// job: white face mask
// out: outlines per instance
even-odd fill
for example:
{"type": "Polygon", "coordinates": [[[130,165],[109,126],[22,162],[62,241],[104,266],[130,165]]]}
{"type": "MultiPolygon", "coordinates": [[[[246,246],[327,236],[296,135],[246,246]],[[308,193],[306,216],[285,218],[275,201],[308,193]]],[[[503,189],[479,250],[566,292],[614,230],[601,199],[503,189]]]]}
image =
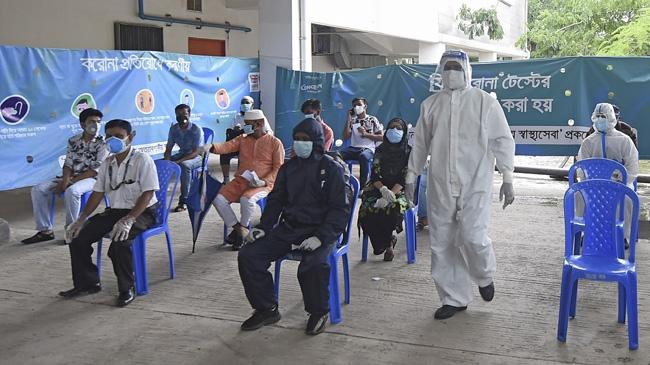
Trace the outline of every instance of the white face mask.
{"type": "Polygon", "coordinates": [[[365,106],[359,105],[358,105],[354,107],[354,111],[356,115],[359,115],[365,112],[365,106]]]}
{"type": "Polygon", "coordinates": [[[465,78],[465,74],[463,71],[453,70],[447,70],[443,72],[443,83],[444,87],[453,90],[461,89],[466,87],[465,78]]]}

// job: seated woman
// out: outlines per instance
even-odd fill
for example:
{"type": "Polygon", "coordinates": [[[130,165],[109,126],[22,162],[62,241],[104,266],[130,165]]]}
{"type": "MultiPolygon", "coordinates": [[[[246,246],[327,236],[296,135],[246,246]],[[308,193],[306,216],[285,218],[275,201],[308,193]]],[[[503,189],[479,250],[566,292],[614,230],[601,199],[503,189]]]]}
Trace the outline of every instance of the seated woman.
{"type": "Polygon", "coordinates": [[[396,238],[392,231],[401,232],[404,213],[409,204],[403,190],[408,164],[409,155],[411,150],[408,144],[408,126],[401,118],[394,118],[389,123],[381,145],[376,149],[369,183],[362,190],[362,201],[359,213],[359,225],[369,237],[376,256],[384,253],[384,261],[392,261],[394,257],[393,249],[396,243],[396,238]]]}

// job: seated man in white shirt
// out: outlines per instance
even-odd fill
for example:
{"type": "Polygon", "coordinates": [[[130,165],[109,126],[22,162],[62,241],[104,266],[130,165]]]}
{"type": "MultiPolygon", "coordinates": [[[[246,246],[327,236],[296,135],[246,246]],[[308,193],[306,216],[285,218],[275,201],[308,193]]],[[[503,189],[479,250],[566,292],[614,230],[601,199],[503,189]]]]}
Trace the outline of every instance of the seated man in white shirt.
{"type": "Polygon", "coordinates": [[[373,159],[375,148],[377,143],[383,141],[383,127],[376,117],[367,114],[368,101],[362,97],[357,97],[352,100],[352,107],[349,111],[343,132],[343,138],[351,140],[349,146],[339,151],[344,160],[357,160],[360,166],[360,186],[364,187],[367,181],[369,173],[369,162],[373,159]]]}
{"type": "Polygon", "coordinates": [[[111,243],[108,254],[112,261],[118,284],[119,294],[116,306],[125,306],[135,299],[133,260],[131,247],[134,237],[155,224],[157,203],[155,193],[159,188],[156,166],[149,155],[135,150],[131,146],[135,133],[128,121],[115,119],[108,122],[105,127],[107,147],[113,155],[106,159],[99,170],[93,192],[84,210],[79,217],[68,229],[67,234],[74,239],[69,244],[74,288],[59,293],[61,297],[70,298],[83,294],[99,292],[101,288],[96,266],[92,260],[92,244],[110,232],[111,243]],[[105,194],[109,196],[110,208],[87,219],[103,199],[105,194]]]}

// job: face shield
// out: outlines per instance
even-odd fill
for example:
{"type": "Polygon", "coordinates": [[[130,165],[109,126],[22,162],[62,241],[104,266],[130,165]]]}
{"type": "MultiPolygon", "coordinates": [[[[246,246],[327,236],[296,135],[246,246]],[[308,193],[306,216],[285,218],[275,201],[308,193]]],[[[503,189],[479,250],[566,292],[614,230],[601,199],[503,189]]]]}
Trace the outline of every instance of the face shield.
{"type": "Polygon", "coordinates": [[[611,104],[607,103],[600,103],[596,105],[596,106],[592,114],[591,119],[594,125],[594,129],[600,132],[605,133],[615,128],[617,122],[615,113],[613,108],[611,104]]]}
{"type": "Polygon", "coordinates": [[[456,50],[451,50],[445,52],[441,58],[440,62],[434,74],[434,79],[439,78],[442,82],[442,88],[454,90],[459,89],[469,88],[471,83],[471,68],[468,56],[465,52],[456,50]]]}

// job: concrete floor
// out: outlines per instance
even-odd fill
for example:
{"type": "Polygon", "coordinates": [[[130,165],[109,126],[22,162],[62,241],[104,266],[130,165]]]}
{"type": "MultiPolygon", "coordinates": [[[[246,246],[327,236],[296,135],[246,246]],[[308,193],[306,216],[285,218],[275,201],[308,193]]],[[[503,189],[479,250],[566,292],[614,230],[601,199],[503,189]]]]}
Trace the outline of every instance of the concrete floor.
{"type": "MultiPolygon", "coordinates": [[[[608,364],[623,363],[650,364],[650,270],[646,270],[650,251],[646,232],[638,245],[640,349],[628,351],[627,327],[616,322],[616,285],[590,282],[581,283],[577,317],[570,322],[567,344],[557,342],[556,333],[562,259],[564,250],[562,196],[567,184],[529,175],[517,175],[515,185],[517,197],[514,205],[503,211],[494,196],[491,233],[497,257],[496,296],[492,303],[484,303],[478,294],[468,310],[446,321],[433,320],[433,313],[440,303],[429,273],[428,234],[420,233],[416,264],[406,265],[403,234],[393,263],[382,262],[380,257],[371,257],[368,263],[360,263],[360,245],[354,232],[350,250],[352,303],[343,307],[343,323],[328,327],[325,333],[312,338],[303,334],[306,318],[295,273],[297,263],[284,263],[280,298],[281,322],[254,332],[239,332],[240,323],[251,314],[238,276],[235,253],[222,246],[222,223],[213,209],[207,216],[195,253],[191,255],[191,232],[187,212],[170,215],[177,272],[176,280],[168,280],[168,259],[162,238],[151,239],[147,246],[150,293],[122,309],[113,306],[117,289],[109,258],[103,256],[102,292],[72,300],[59,299],[57,292],[71,287],[68,248],[55,241],[26,246],[17,242],[33,233],[28,188],[0,193],[0,216],[11,223],[14,241],[0,246],[0,364],[406,364],[521,364],[554,363],[608,364]]],[[[57,237],[61,237],[62,210],[59,205],[57,237]]]]}

